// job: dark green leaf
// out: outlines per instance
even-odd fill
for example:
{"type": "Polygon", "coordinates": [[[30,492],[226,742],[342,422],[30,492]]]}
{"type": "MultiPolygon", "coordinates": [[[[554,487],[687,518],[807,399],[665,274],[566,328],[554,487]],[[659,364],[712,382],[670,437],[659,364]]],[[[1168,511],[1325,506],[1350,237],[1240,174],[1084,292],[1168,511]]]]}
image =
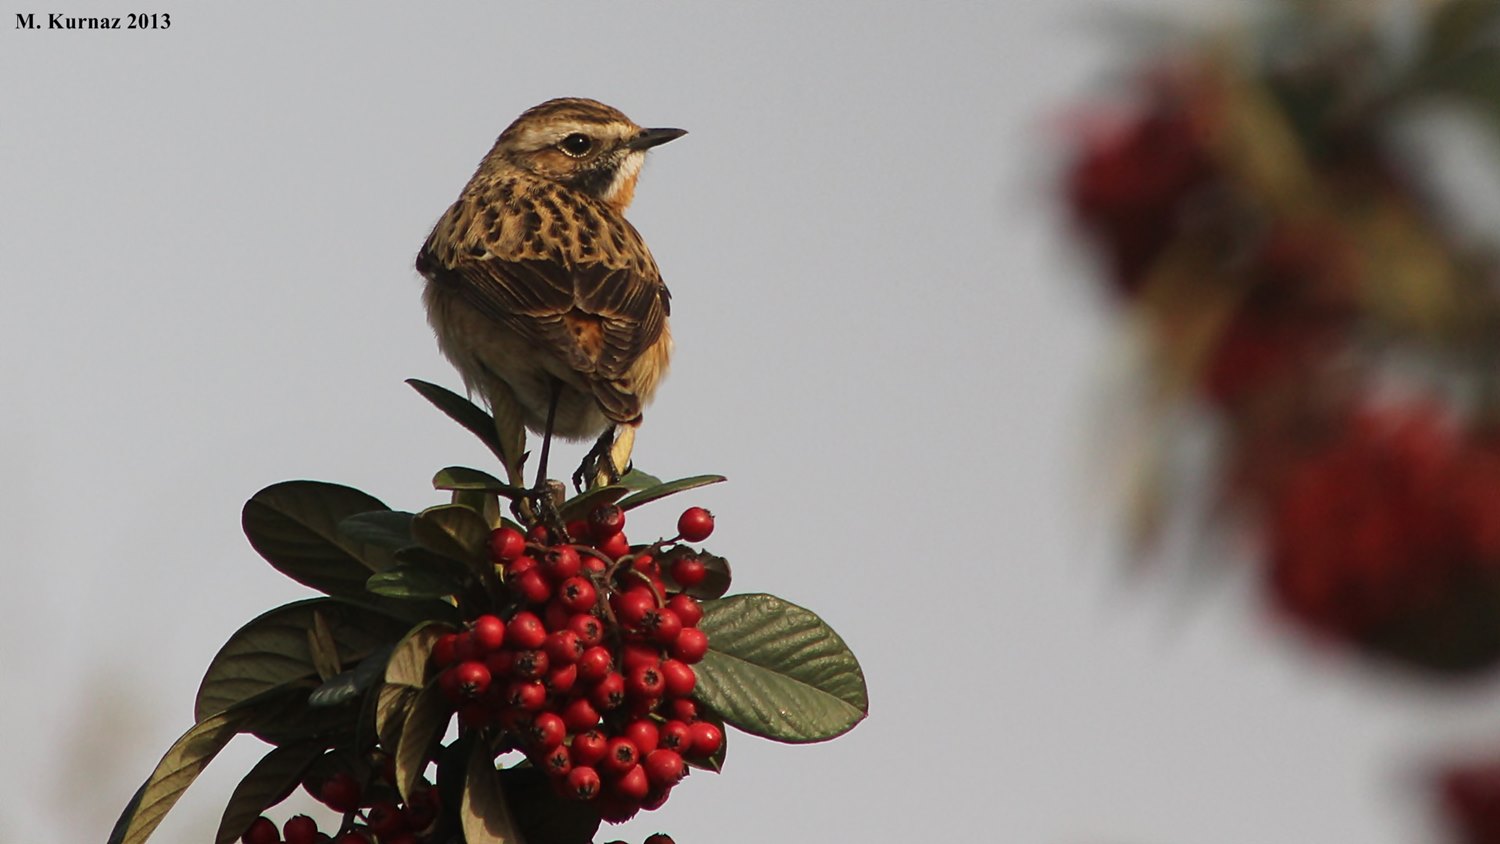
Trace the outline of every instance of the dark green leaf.
{"type": "Polygon", "coordinates": [[[342,671],[342,663],[338,656],[336,644],[326,618],[322,612],[314,611],[312,615],[312,626],[307,632],[309,654],[315,670],[320,680],[324,682],[342,671]]]}
{"type": "Polygon", "coordinates": [[[630,490],[642,490],[661,485],[663,482],[655,476],[635,468],[630,468],[618,481],[616,485],[625,487],[630,490]]]}
{"type": "Polygon", "coordinates": [[[707,600],[719,598],[726,594],[731,584],[731,571],[726,559],[709,553],[678,544],[663,555],[661,563],[662,576],[671,591],[681,591],[701,600],[707,600]],[[670,575],[673,561],[684,557],[696,557],[704,563],[706,573],[703,580],[691,587],[684,588],[670,575]]]}
{"type": "Polygon", "coordinates": [[[619,501],[620,508],[628,510],[676,493],[725,481],[726,477],[718,475],[700,475],[657,485],[637,492],[619,501]]]}
{"type": "Polygon", "coordinates": [[[308,631],[312,629],[314,612],[324,614],[341,662],[354,663],[399,637],[407,628],[403,624],[371,610],[320,597],[297,602],[273,609],[244,625],[224,644],[207,669],[196,699],[195,717],[200,720],[274,688],[296,683],[304,684],[311,690],[319,677],[308,648],[308,631]]]}
{"type": "Polygon", "coordinates": [[[411,533],[412,513],[392,510],[378,510],[353,515],[340,520],[336,528],[341,535],[352,541],[362,543],[368,549],[367,553],[371,558],[380,557],[380,565],[373,567],[377,571],[392,567],[395,552],[416,543],[411,533]]]}
{"type": "Polygon", "coordinates": [[[324,748],[321,743],[315,742],[275,747],[255,765],[236,787],[225,808],[214,844],[229,844],[238,841],[253,821],[268,808],[283,801],[299,783],[305,771],[322,755],[324,748]]]}
{"type": "Polygon", "coordinates": [[[710,650],[697,667],[698,680],[695,695],[730,724],[747,732],[782,742],[801,743],[827,740],[848,731],[868,714],[867,688],[858,662],[840,637],[814,613],[768,594],[747,594],[703,603],[704,615],[699,627],[708,635],[710,650]]]}
{"type": "Polygon", "coordinates": [[[367,583],[367,588],[370,592],[385,597],[400,599],[434,599],[460,594],[463,586],[444,572],[425,567],[402,565],[392,570],[371,575],[367,583]]]}
{"type": "Polygon", "coordinates": [[[470,749],[462,796],[460,814],[465,844],[522,844],[522,839],[516,829],[493,759],[493,754],[484,742],[475,741],[470,749]]]}
{"type": "Polygon", "coordinates": [[[481,470],[454,466],[440,470],[433,479],[434,488],[442,490],[491,492],[513,499],[526,495],[528,490],[511,485],[481,470]]]}
{"type": "Polygon", "coordinates": [[[444,733],[454,712],[437,683],[431,683],[418,694],[408,710],[395,753],[396,784],[403,798],[410,800],[419,779],[427,768],[433,749],[444,733]]]}
{"type": "Polygon", "coordinates": [[[337,528],[342,520],[353,515],[386,508],[379,500],[352,488],[314,481],[290,481],[273,485],[260,491],[246,503],[242,516],[243,529],[253,547],[276,568],[299,582],[331,595],[359,595],[370,573],[389,558],[388,550],[341,535],[337,528]]]}
{"type": "Polygon", "coordinates": [[[504,463],[505,458],[497,432],[494,419],[489,414],[467,399],[438,385],[416,379],[407,379],[407,383],[415,389],[425,398],[455,421],[474,434],[504,463]]]}
{"type": "Polygon", "coordinates": [[[309,695],[308,702],[311,707],[335,706],[349,701],[370,688],[381,678],[386,666],[386,662],[392,651],[391,647],[378,648],[352,669],[335,675],[327,680],[309,695]]]}
{"type": "Polygon", "coordinates": [[[382,685],[377,692],[375,715],[376,733],[382,746],[386,748],[397,747],[412,705],[421,690],[399,685],[382,685]]]}
{"type": "Polygon", "coordinates": [[[387,684],[406,686],[418,691],[427,684],[426,672],[432,649],[438,638],[457,630],[447,625],[433,622],[419,625],[407,633],[395,647],[386,665],[384,679],[387,684]]]}
{"type": "Polygon", "coordinates": [[[441,555],[462,561],[472,568],[486,567],[490,565],[488,548],[491,529],[481,516],[470,508],[461,505],[449,504],[432,507],[417,514],[412,524],[413,534],[421,545],[441,555]]]}
{"type": "Polygon", "coordinates": [[[247,728],[259,716],[252,706],[242,706],[199,721],[173,744],[132,799],[112,830],[107,844],[139,844],[144,843],[192,782],[233,736],[247,728]]]}
{"type": "Polygon", "coordinates": [[[630,488],[620,485],[611,485],[590,489],[564,502],[559,513],[565,522],[586,519],[592,511],[603,504],[614,503],[629,494],[630,488]]]}

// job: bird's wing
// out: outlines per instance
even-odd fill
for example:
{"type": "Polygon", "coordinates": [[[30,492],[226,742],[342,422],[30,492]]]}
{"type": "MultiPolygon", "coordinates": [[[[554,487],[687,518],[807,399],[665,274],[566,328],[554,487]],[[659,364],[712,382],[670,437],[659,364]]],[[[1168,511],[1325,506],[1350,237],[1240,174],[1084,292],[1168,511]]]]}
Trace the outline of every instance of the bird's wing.
{"type": "Polygon", "coordinates": [[[640,415],[640,401],[625,379],[634,362],[661,337],[669,310],[669,294],[639,234],[623,218],[600,207],[589,207],[579,216],[572,197],[529,204],[523,203],[493,215],[491,202],[480,201],[467,210],[456,204],[430,237],[418,259],[418,270],[436,283],[445,285],[473,308],[569,367],[588,385],[609,417],[623,423],[640,415]]]}

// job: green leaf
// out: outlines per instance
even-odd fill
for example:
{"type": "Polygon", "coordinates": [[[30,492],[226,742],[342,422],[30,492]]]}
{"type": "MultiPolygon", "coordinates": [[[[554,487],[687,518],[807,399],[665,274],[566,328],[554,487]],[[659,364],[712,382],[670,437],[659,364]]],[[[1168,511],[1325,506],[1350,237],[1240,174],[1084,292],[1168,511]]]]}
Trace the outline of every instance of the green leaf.
{"type": "Polygon", "coordinates": [[[270,690],[291,684],[316,685],[319,676],[309,649],[308,632],[313,629],[314,613],[321,613],[329,626],[338,658],[344,663],[355,663],[403,634],[406,626],[375,611],[325,598],[315,598],[289,604],[269,611],[247,623],[233,634],[210,663],[199,689],[195,706],[195,717],[200,720],[270,690]]]}
{"type": "Polygon", "coordinates": [[[215,844],[230,844],[240,839],[252,822],[268,808],[283,801],[300,782],[303,775],[322,754],[325,748],[320,741],[274,748],[253,767],[237,786],[226,806],[215,839],[215,844]]]}
{"type": "Polygon", "coordinates": [[[460,809],[460,815],[465,844],[521,844],[522,840],[515,826],[493,759],[493,754],[484,741],[474,741],[470,749],[460,809]]]}
{"type": "Polygon", "coordinates": [[[701,600],[707,600],[719,598],[726,594],[731,584],[731,570],[725,558],[678,544],[664,554],[661,561],[662,576],[670,591],[683,592],[701,600]],[[671,568],[674,561],[684,557],[696,557],[704,563],[706,572],[704,579],[691,587],[684,588],[671,576],[671,568]]]}
{"type": "Polygon", "coordinates": [[[326,683],[328,679],[342,672],[342,663],[338,656],[336,644],[326,618],[322,613],[315,610],[312,615],[312,625],[307,632],[309,654],[315,670],[320,680],[326,683]]]}
{"type": "Polygon", "coordinates": [[[617,485],[632,490],[642,490],[657,486],[663,483],[658,477],[632,467],[618,480],[617,485]]]}
{"type": "Polygon", "coordinates": [[[412,523],[413,535],[422,546],[444,556],[461,561],[477,572],[490,566],[489,551],[490,528],[481,515],[462,505],[448,504],[431,507],[417,514],[412,523]]]}
{"type": "Polygon", "coordinates": [[[442,737],[454,711],[435,681],[417,694],[408,711],[395,752],[396,783],[403,799],[410,800],[419,779],[427,768],[433,748],[442,737]]]}
{"type": "Polygon", "coordinates": [[[447,574],[428,567],[402,565],[392,570],[371,575],[367,583],[367,588],[370,592],[385,597],[408,600],[417,599],[436,599],[460,594],[463,586],[447,574]]]}
{"type": "Polygon", "coordinates": [[[435,406],[476,436],[504,463],[505,459],[494,420],[489,414],[466,398],[438,385],[416,379],[407,379],[407,383],[435,406]]]}
{"type": "Polygon", "coordinates": [[[676,493],[725,481],[726,477],[719,475],[699,475],[661,484],[639,491],[619,501],[619,506],[626,511],[676,493]]]}
{"type": "Polygon", "coordinates": [[[379,557],[380,565],[372,567],[377,571],[393,567],[395,553],[401,549],[416,544],[410,529],[414,514],[405,511],[377,510],[347,517],[339,521],[335,529],[348,540],[364,544],[371,559],[379,557]]]}
{"type": "Polygon", "coordinates": [[[341,535],[338,530],[339,523],[349,516],[387,508],[377,499],[349,487],[313,481],[289,481],[270,486],[255,494],[245,505],[242,516],[243,529],[251,544],[271,565],[299,582],[330,595],[357,595],[363,591],[365,581],[389,556],[387,550],[341,535]]]}
{"type": "Polygon", "coordinates": [[[528,490],[508,484],[483,471],[465,467],[452,466],[442,469],[433,478],[434,489],[458,491],[477,491],[494,493],[513,499],[526,495],[528,490]]]}
{"type": "Polygon", "coordinates": [[[386,665],[384,679],[387,684],[406,686],[416,691],[426,686],[426,671],[432,649],[439,638],[449,633],[457,632],[456,628],[436,622],[420,624],[407,633],[395,647],[386,665]]]}
{"type": "Polygon", "coordinates": [[[245,730],[258,716],[252,706],[242,706],[199,721],[173,744],[129,803],[114,827],[107,844],[139,844],[145,842],[196,777],[236,734],[245,730]]]}
{"type": "Polygon", "coordinates": [[[597,507],[620,500],[630,492],[629,488],[621,485],[609,485],[590,489],[564,502],[560,510],[560,515],[565,522],[584,519],[597,507]]]}
{"type": "Polygon", "coordinates": [[[392,650],[390,646],[377,649],[351,669],[332,676],[308,695],[308,704],[312,707],[329,707],[348,702],[369,689],[381,678],[392,650]]]}
{"type": "Polygon", "coordinates": [[[869,713],[866,684],[857,660],[840,637],[813,612],[767,594],[747,594],[703,603],[704,616],[699,626],[708,636],[710,649],[697,668],[696,697],[724,718],[727,723],[752,734],[792,744],[829,740],[849,730],[869,713]]]}

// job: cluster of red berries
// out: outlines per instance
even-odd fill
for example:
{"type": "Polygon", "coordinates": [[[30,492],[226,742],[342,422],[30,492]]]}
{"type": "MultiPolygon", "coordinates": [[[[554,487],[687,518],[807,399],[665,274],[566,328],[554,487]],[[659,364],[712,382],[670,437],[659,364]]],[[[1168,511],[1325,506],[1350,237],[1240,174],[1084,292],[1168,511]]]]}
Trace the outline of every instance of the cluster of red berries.
{"type": "Polygon", "coordinates": [[[441,688],[456,710],[462,730],[500,730],[508,747],[522,751],[566,796],[595,803],[605,820],[624,821],[642,808],[657,809],[688,771],[687,760],[707,761],[723,746],[722,728],[701,718],[692,696],[697,680],[693,667],[708,651],[707,635],[696,627],[704,614],[698,600],[686,593],[709,576],[704,560],[677,540],[699,542],[713,531],[712,516],[700,507],[689,508],[679,519],[677,539],[632,547],[624,533],[624,511],[612,503],[596,508],[587,520],[567,524],[566,537],[554,539],[545,527],[534,527],[527,535],[507,526],[493,531],[490,554],[510,596],[508,620],[489,612],[471,620],[465,630],[438,638],[430,656],[441,688]]]}
{"type": "Polygon", "coordinates": [[[1355,412],[1331,433],[1330,443],[1292,464],[1271,504],[1272,592],[1284,608],[1315,629],[1399,651],[1420,661],[1459,667],[1500,659],[1500,452],[1492,441],[1467,435],[1434,407],[1422,406],[1355,412]]]}
{"type": "Polygon", "coordinates": [[[440,793],[423,778],[409,802],[402,804],[394,784],[394,771],[389,756],[382,756],[376,769],[379,773],[371,788],[364,788],[354,776],[346,771],[339,771],[318,782],[304,782],[306,790],[330,808],[346,816],[345,828],[335,837],[320,831],[316,821],[308,815],[297,815],[288,819],[279,830],[270,818],[262,816],[255,820],[241,838],[243,844],[371,844],[418,844],[437,821],[441,805],[440,793]]]}

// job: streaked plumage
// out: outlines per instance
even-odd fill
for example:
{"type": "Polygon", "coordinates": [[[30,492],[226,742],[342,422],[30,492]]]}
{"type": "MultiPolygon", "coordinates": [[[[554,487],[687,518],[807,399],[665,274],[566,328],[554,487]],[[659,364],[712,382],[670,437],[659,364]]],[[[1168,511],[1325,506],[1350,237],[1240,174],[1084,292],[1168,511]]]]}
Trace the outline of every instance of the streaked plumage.
{"type": "Polygon", "coordinates": [[[642,129],[612,107],[587,99],[558,99],[528,110],[503,132],[457,200],[441,218],[417,257],[417,268],[427,280],[425,302],[442,351],[459,370],[470,390],[484,395],[492,405],[514,398],[529,429],[543,432],[553,381],[561,386],[553,433],[571,439],[595,437],[617,424],[636,426],[667,368],[672,346],[668,321],[670,295],[641,236],[624,217],[647,149],[683,134],[680,130],[642,129]],[[589,138],[590,148],[580,156],[578,135],[589,138]]]}

